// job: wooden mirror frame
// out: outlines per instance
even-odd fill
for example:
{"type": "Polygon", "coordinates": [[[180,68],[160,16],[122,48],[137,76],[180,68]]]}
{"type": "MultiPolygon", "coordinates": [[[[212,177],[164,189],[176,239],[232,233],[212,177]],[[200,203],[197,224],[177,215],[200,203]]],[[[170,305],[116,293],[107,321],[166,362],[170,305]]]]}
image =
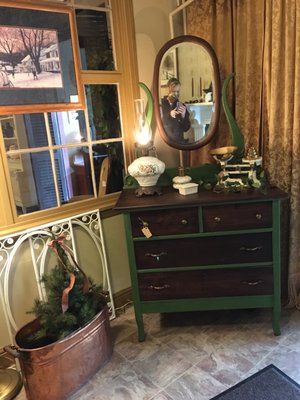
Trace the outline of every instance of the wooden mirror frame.
{"type": "Polygon", "coordinates": [[[164,44],[158,53],[154,65],[153,86],[152,90],[154,103],[154,113],[159,132],[163,140],[170,146],[179,150],[194,150],[204,146],[211,141],[217,130],[219,121],[221,105],[221,89],[219,67],[218,60],[214,51],[210,44],[202,38],[190,35],[183,35],[170,40],[164,44]],[[213,97],[215,110],[208,131],[208,133],[204,138],[192,143],[185,144],[179,143],[174,140],[167,134],[162,121],[160,105],[160,68],[163,57],[168,50],[174,46],[181,43],[191,43],[196,44],[204,48],[207,52],[211,59],[213,68],[213,97]]]}

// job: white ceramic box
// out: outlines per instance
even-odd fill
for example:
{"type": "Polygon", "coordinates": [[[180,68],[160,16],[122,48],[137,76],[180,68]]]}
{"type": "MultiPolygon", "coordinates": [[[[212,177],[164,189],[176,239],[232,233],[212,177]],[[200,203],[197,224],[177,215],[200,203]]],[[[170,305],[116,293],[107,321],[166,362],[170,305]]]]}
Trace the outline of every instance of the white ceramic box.
{"type": "Polygon", "coordinates": [[[186,195],[193,194],[197,193],[198,189],[198,184],[189,182],[190,183],[187,183],[180,185],[179,189],[179,193],[183,195],[186,195]]]}

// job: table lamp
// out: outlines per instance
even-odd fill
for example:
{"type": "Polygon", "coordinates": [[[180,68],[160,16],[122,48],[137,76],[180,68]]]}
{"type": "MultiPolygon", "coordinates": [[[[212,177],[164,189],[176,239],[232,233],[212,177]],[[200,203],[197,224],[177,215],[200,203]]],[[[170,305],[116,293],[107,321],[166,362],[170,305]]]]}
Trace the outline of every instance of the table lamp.
{"type": "MultiPolygon", "coordinates": [[[[129,174],[138,181],[139,187],[135,192],[136,196],[140,197],[144,195],[162,194],[160,188],[156,186],[159,176],[165,171],[165,164],[156,157],[156,153],[151,141],[152,137],[151,128],[151,118],[147,117],[145,110],[143,99],[135,99],[135,130],[134,135],[135,139],[136,159],[129,165],[128,170],[129,174]]],[[[146,91],[149,104],[149,100],[153,102],[151,93],[146,91]]]]}

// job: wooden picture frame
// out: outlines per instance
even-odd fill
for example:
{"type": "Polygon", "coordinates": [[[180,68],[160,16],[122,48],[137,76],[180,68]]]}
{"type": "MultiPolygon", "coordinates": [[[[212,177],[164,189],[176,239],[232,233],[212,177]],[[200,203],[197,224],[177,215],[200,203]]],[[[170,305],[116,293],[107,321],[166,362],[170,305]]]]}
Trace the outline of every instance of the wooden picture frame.
{"type": "Polygon", "coordinates": [[[160,72],[161,80],[161,84],[160,82],[161,87],[166,87],[169,79],[174,77],[178,79],[179,79],[178,74],[178,65],[177,52],[177,48],[173,48],[165,55],[161,63],[161,68],[160,72]]]}
{"type": "Polygon", "coordinates": [[[79,67],[80,63],[75,24],[75,17],[71,8],[63,6],[38,5],[35,3],[17,2],[12,5],[10,1],[0,1],[0,115],[39,112],[58,111],[84,108],[84,92],[80,77],[79,67]]]}

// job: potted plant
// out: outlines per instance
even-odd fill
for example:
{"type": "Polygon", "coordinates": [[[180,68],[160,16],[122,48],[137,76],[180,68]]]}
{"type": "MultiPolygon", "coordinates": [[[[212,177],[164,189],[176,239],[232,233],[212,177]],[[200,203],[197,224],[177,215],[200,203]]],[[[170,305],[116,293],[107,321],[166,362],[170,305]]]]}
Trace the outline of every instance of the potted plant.
{"type": "Polygon", "coordinates": [[[47,301],[36,300],[31,311],[37,317],[18,331],[15,337],[16,346],[6,346],[7,351],[19,358],[24,381],[27,398],[33,400],[38,400],[48,398],[59,400],[66,398],[93,375],[110,357],[112,353],[112,342],[110,332],[108,311],[106,301],[106,294],[99,285],[94,284],[79,266],[75,260],[70,249],[64,243],[64,236],[52,239],[49,244],[57,254],[58,264],[47,274],[42,277],[47,295],[47,301]]]}

